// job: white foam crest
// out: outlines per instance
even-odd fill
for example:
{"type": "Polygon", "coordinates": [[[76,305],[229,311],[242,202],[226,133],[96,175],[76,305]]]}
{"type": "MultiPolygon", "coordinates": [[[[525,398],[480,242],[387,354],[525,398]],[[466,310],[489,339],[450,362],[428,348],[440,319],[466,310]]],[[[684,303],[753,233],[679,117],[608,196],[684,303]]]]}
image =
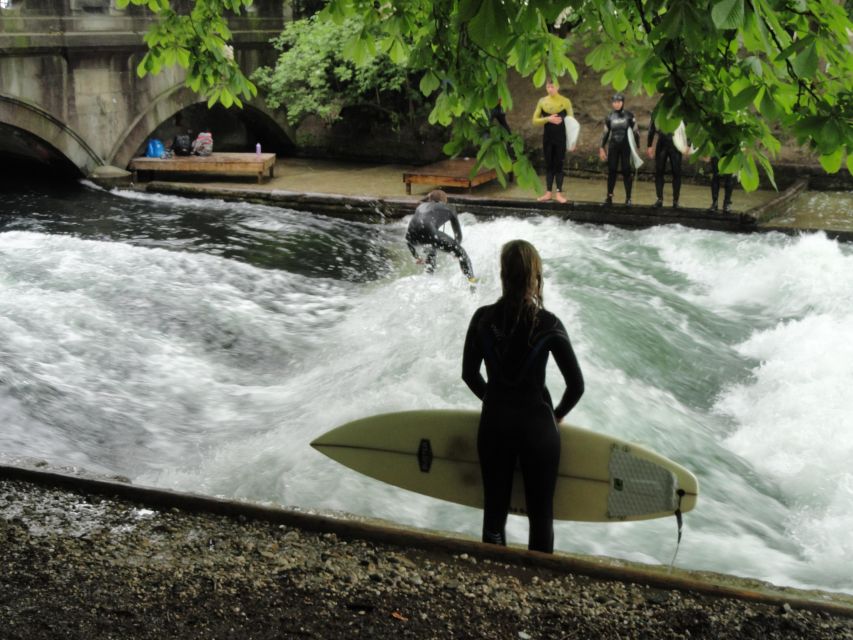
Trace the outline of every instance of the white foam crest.
{"type": "Polygon", "coordinates": [[[779,485],[790,506],[791,513],[786,524],[787,532],[811,559],[812,565],[808,571],[797,572],[802,581],[819,566],[839,589],[849,582],[849,571],[838,568],[848,566],[853,550],[849,531],[853,501],[853,486],[849,469],[853,454],[853,416],[850,412],[849,391],[853,382],[853,315],[810,315],[800,320],[781,323],[769,330],[757,332],[738,349],[761,362],[750,381],[730,388],[721,397],[715,409],[733,419],[737,429],[724,441],[725,445],[779,485]]]}
{"type": "Polygon", "coordinates": [[[699,287],[692,292],[693,296],[707,300],[714,308],[758,307],[775,316],[797,315],[813,310],[829,311],[851,307],[853,300],[853,253],[822,234],[812,234],[791,238],[777,236],[770,242],[763,236],[733,236],[715,232],[665,229],[646,233],[648,239],[660,248],[661,256],[669,267],[685,275],[699,287]]]}

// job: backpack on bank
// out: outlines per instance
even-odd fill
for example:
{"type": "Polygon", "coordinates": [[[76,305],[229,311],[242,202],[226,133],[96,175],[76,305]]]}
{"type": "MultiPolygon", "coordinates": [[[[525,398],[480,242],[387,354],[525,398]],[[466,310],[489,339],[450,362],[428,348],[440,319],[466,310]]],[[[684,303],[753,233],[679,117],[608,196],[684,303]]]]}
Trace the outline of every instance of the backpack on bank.
{"type": "Polygon", "coordinates": [[[146,157],[153,158],[160,158],[164,156],[165,150],[163,143],[158,139],[149,139],[146,149],[146,157]]]}
{"type": "Polygon", "coordinates": [[[189,156],[192,152],[192,142],[190,134],[180,134],[175,136],[172,149],[175,155],[182,156],[189,156]]]}
{"type": "Polygon", "coordinates": [[[200,156],[208,156],[212,154],[213,150],[213,139],[212,134],[208,131],[201,131],[193,142],[192,149],[194,153],[200,156]]]}

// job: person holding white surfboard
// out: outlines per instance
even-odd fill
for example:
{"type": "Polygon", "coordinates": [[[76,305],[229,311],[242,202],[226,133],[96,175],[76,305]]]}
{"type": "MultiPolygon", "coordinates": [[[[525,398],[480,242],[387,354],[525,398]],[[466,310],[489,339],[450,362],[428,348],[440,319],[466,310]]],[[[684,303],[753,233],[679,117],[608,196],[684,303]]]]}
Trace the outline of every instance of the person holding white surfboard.
{"type": "Polygon", "coordinates": [[[602,162],[608,162],[607,193],[605,204],[612,204],[617,171],[621,167],[626,197],[625,204],[631,206],[632,184],[633,179],[632,170],[642,164],[642,160],[636,152],[636,148],[639,135],[636,120],[633,113],[624,109],[624,95],[616,92],[611,99],[612,110],[605,119],[604,130],[599,151],[599,156],[602,162]]]}
{"type": "Polygon", "coordinates": [[[511,501],[513,477],[518,461],[522,473],[529,526],[529,549],[549,553],[553,552],[553,502],[560,460],[560,437],[557,425],[578,402],[584,391],[584,379],[566,331],[560,320],[543,307],[542,261],[534,246],[522,239],[505,243],[501,252],[502,295],[496,303],[479,308],[473,315],[467,332],[463,355],[462,378],[483,404],[476,439],[484,491],[483,542],[506,545],[505,526],[511,501]],[[567,386],[558,405],[554,407],[544,379],[549,355],[553,355],[567,386]],[[487,380],[480,374],[483,361],[486,367],[487,380]]]}
{"type": "MultiPolygon", "coordinates": [[[[655,158],[655,182],[656,198],[655,207],[662,207],[663,201],[664,175],[667,161],[669,161],[672,177],[672,207],[678,209],[682,177],[682,162],[683,154],[674,140],[675,134],[668,134],[657,130],[653,112],[647,139],[647,154],[650,159],[655,158]],[[657,135],[657,143],[655,146],[654,141],[657,135]]],[[[690,150],[687,146],[686,152],[689,156],[690,150]]],[[[683,129],[683,122],[678,126],[683,129]]]]}
{"type": "Polygon", "coordinates": [[[536,126],[543,126],[543,150],[546,168],[546,193],[537,200],[542,202],[552,199],[552,187],[556,181],[556,191],[553,196],[560,204],[568,202],[561,192],[564,180],[563,167],[566,149],[566,129],[563,120],[568,117],[573,117],[573,108],[570,100],[559,93],[559,88],[555,81],[549,79],[546,83],[546,95],[537,102],[532,121],[536,126]]]}

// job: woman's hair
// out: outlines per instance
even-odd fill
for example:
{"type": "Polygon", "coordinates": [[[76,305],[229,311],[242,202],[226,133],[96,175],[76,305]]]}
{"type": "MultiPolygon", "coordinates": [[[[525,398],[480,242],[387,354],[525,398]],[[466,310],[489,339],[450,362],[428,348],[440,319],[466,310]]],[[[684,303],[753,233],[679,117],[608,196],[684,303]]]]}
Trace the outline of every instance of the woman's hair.
{"type": "Polygon", "coordinates": [[[542,261],[535,247],[525,240],[513,240],[503,245],[501,252],[501,268],[502,298],[508,306],[509,317],[507,318],[513,329],[522,318],[529,321],[532,330],[536,323],[538,311],[544,308],[542,270],[542,261]]]}

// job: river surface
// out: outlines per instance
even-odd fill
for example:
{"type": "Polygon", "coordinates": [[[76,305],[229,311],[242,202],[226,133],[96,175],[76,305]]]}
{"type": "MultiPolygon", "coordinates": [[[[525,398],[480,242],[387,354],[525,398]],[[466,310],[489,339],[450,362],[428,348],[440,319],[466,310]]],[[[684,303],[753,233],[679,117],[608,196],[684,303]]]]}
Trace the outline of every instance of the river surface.
{"type": "MultiPolygon", "coordinates": [[[[738,235],[673,227],[628,231],[541,218],[482,220],[463,214],[465,243],[482,283],[472,294],[453,259],[442,255],[436,275],[421,274],[404,247],[405,221],[375,226],[273,207],[102,191],[71,183],[46,192],[5,184],[0,208],[0,450],[6,460],[25,455],[126,476],[139,483],[321,511],[340,511],[479,537],[480,512],[395,489],[350,471],[309,448],[311,439],[345,421],[381,412],[421,408],[477,408],[477,401],[460,380],[462,343],[472,311],[499,296],[498,254],[502,242],[518,237],[533,241],[545,260],[545,305],[564,319],[586,378],[587,391],[569,421],[642,443],[688,467],[701,481],[699,506],[688,514],[677,565],[765,579],[776,584],[853,592],[853,411],[853,249],[822,236],[738,235]]],[[[676,520],[613,524],[557,523],[556,548],[666,565],[675,550],[676,520]]],[[[507,532],[512,543],[526,543],[527,521],[512,515],[507,532]]],[[[553,363],[548,374],[554,396],[563,390],[553,363]]]]}

